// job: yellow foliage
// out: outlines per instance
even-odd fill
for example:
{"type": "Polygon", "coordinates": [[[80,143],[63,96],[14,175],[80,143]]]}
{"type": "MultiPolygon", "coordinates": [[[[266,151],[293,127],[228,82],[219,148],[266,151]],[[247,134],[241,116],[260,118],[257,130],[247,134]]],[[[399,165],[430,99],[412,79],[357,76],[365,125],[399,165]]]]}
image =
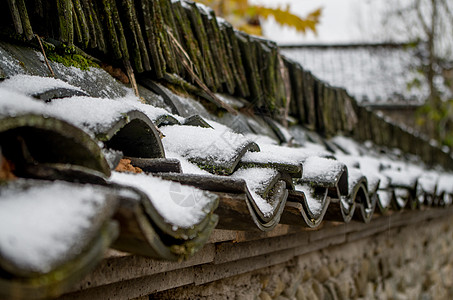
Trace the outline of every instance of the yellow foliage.
{"type": "Polygon", "coordinates": [[[275,8],[271,8],[259,5],[253,5],[249,4],[248,0],[194,0],[210,7],[216,12],[216,15],[223,17],[235,27],[248,33],[256,35],[262,35],[262,31],[260,23],[260,19],[268,19],[269,17],[273,17],[277,23],[283,26],[288,26],[293,28],[300,32],[305,33],[311,31],[316,34],[316,27],[319,23],[320,18],[322,11],[322,7],[308,14],[304,19],[290,12],[290,8],[288,4],[283,8],[279,7],[275,8]]]}

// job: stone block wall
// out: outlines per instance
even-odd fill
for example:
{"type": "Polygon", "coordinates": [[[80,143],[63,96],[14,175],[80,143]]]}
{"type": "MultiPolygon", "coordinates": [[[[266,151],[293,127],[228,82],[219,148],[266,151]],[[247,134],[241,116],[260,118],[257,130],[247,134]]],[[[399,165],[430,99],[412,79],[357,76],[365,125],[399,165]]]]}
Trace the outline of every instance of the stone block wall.
{"type": "Polygon", "coordinates": [[[352,242],[345,243],[296,257],[288,262],[200,286],[188,286],[150,295],[148,299],[258,299],[262,300],[275,299],[283,300],[294,299],[300,300],[311,299],[420,299],[453,299],[453,216],[437,220],[431,220],[405,227],[391,229],[369,237],[352,242]]]}

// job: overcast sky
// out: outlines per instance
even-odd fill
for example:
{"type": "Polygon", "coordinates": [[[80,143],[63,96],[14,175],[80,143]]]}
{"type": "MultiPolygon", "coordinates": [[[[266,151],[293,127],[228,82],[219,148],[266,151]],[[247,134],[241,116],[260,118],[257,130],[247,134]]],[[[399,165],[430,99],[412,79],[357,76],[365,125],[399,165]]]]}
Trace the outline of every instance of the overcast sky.
{"type": "Polygon", "coordinates": [[[283,44],[292,43],[338,43],[372,41],[375,42],[379,40],[381,33],[379,30],[381,22],[383,9],[386,1],[380,0],[250,0],[251,3],[263,4],[273,7],[280,5],[290,4],[292,12],[302,17],[319,7],[323,7],[321,22],[318,27],[318,36],[311,33],[305,35],[287,27],[281,27],[273,20],[268,21],[263,24],[264,34],[269,38],[283,44]]]}

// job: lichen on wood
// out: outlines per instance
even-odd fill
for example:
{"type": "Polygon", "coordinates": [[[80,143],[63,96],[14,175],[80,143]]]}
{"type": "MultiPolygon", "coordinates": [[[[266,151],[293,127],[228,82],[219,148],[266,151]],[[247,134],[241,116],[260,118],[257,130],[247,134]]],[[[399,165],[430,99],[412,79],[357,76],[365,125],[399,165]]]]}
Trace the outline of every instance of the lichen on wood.
{"type": "Polygon", "coordinates": [[[150,8],[150,4],[148,0],[140,0],[141,14],[139,12],[138,17],[143,19],[144,27],[144,33],[146,37],[147,41],[147,46],[149,51],[150,59],[150,64],[152,64],[152,68],[157,76],[158,78],[162,77],[162,73],[163,65],[162,58],[159,47],[159,42],[156,36],[154,31],[154,27],[152,23],[152,16],[150,8]]]}
{"type": "Polygon", "coordinates": [[[80,1],[81,0],[72,0],[73,6],[73,13],[74,23],[77,24],[77,32],[80,37],[79,43],[81,44],[83,49],[87,48],[90,40],[90,34],[88,25],[82,5],[80,1]]]}
{"type": "Polygon", "coordinates": [[[105,15],[105,16],[104,20],[109,37],[110,43],[111,49],[112,47],[113,56],[115,59],[119,59],[123,57],[122,52],[113,19],[113,14],[110,0],[102,0],[102,5],[104,9],[105,15]]]}
{"type": "Polygon", "coordinates": [[[67,45],[72,46],[74,41],[74,32],[72,12],[72,0],[56,0],[58,12],[60,41],[67,44],[67,45]]]}
{"type": "MultiPolygon", "coordinates": [[[[202,59],[201,54],[198,43],[191,29],[190,21],[188,19],[185,11],[180,1],[172,3],[176,24],[181,38],[180,43],[189,56],[192,63],[191,67],[192,71],[204,81],[205,79],[201,70],[206,68],[204,61],[202,59]]],[[[194,78],[190,78],[193,83],[194,78]]]]}
{"type": "Polygon", "coordinates": [[[187,2],[183,7],[187,15],[188,20],[190,20],[191,28],[194,38],[198,41],[199,49],[201,55],[201,59],[203,60],[205,67],[200,70],[204,79],[204,82],[211,90],[216,91],[220,88],[221,84],[214,64],[213,57],[209,44],[208,38],[201,14],[197,7],[195,3],[191,3],[187,2]]]}
{"type": "Polygon", "coordinates": [[[18,7],[16,1],[17,0],[7,0],[8,2],[9,7],[13,23],[15,30],[17,34],[23,34],[23,29],[22,22],[18,7]]]}
{"type": "Polygon", "coordinates": [[[132,59],[134,64],[135,70],[141,73],[147,68],[149,70],[150,68],[147,51],[148,50],[140,48],[145,45],[141,43],[140,44],[141,34],[140,28],[137,28],[136,25],[137,19],[135,14],[135,10],[133,6],[133,2],[130,0],[121,0],[121,11],[126,21],[124,29],[129,37],[128,40],[129,41],[128,45],[131,52],[132,59]],[[148,64],[146,67],[144,64],[145,60],[148,64]],[[141,59],[143,55],[143,60],[141,59]]]}
{"type": "Polygon", "coordinates": [[[222,47],[222,38],[217,18],[212,10],[209,15],[207,14],[201,14],[208,38],[209,44],[213,58],[214,65],[214,69],[218,72],[217,76],[219,77],[220,82],[224,85],[224,89],[221,89],[231,94],[235,94],[235,83],[234,76],[229,64],[226,52],[226,48],[230,48],[232,46],[226,43],[226,47],[222,47]]]}
{"type": "Polygon", "coordinates": [[[239,45],[237,38],[235,34],[234,30],[230,24],[221,23],[219,27],[222,40],[220,47],[224,48],[226,52],[226,58],[231,70],[232,74],[236,87],[235,94],[241,97],[246,98],[250,96],[250,90],[247,81],[246,75],[239,45]]]}
{"type": "Polygon", "coordinates": [[[163,24],[165,24],[165,29],[162,36],[163,42],[164,52],[165,52],[167,68],[166,71],[170,73],[174,73],[184,77],[185,73],[184,67],[178,62],[177,56],[173,49],[170,45],[170,34],[174,36],[178,41],[181,41],[181,37],[179,36],[179,32],[176,25],[174,13],[173,12],[173,8],[170,1],[165,0],[159,0],[159,6],[163,24]]]}
{"type": "Polygon", "coordinates": [[[250,90],[249,100],[258,107],[262,107],[264,103],[264,97],[263,92],[261,89],[261,80],[258,69],[257,64],[257,55],[256,44],[250,42],[249,37],[239,32],[235,32],[236,37],[240,50],[242,61],[244,66],[245,74],[246,79],[250,90]]]}

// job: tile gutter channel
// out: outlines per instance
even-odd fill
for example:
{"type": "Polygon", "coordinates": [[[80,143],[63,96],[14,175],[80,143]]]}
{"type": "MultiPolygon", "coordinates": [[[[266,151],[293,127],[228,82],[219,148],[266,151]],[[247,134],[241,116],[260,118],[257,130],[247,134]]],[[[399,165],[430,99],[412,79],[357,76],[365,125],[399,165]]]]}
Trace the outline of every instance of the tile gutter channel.
{"type": "Polygon", "coordinates": [[[286,262],[296,257],[336,245],[349,243],[381,233],[402,227],[407,227],[422,222],[433,222],[451,217],[453,213],[453,207],[447,208],[433,208],[422,211],[406,211],[385,216],[374,217],[369,224],[354,221],[350,223],[325,223],[320,230],[303,229],[298,227],[283,225],[278,225],[275,231],[249,234],[241,231],[219,230],[214,231],[208,243],[196,255],[184,262],[164,262],[114,251],[108,252],[105,258],[94,271],[66,294],[57,299],[77,299],[81,297],[89,299],[104,298],[132,298],[187,285],[199,285],[286,262]]]}

